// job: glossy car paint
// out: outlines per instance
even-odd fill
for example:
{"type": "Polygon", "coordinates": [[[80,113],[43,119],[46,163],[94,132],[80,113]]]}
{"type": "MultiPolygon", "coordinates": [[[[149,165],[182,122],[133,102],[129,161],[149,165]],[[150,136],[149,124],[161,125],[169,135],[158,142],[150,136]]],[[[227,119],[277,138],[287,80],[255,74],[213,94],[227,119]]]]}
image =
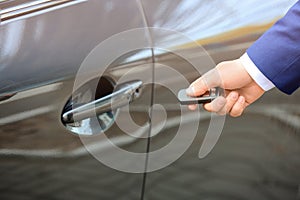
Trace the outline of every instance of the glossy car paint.
{"type": "MultiPolygon", "coordinates": [[[[243,117],[236,119],[227,117],[222,134],[217,144],[211,153],[203,159],[198,158],[199,150],[209,126],[210,119],[203,110],[200,111],[202,115],[197,136],[187,152],[174,163],[161,170],[147,174],[147,180],[145,198],[150,199],[295,199],[299,198],[300,163],[298,158],[300,153],[299,136],[299,92],[289,97],[274,90],[265,95],[261,100],[249,107],[243,117]]],[[[207,55],[195,55],[196,46],[179,40],[176,34],[166,34],[162,32],[153,31],[153,40],[154,46],[175,46],[173,52],[191,52],[183,59],[171,53],[164,55],[157,49],[156,53],[155,82],[169,81],[174,85],[174,80],[161,75],[161,65],[171,66],[180,72],[184,69],[189,69],[188,72],[183,73],[187,79],[193,80],[198,72],[187,60],[191,61],[202,67],[201,72],[214,67],[213,62],[204,62],[210,56],[216,64],[222,61],[239,58],[251,43],[256,40],[259,36],[285,7],[292,3],[287,1],[258,3],[254,1],[173,1],[148,1],[144,0],[143,3],[149,27],[174,30],[184,34],[196,41],[207,51],[207,55]]],[[[191,126],[195,117],[191,112],[183,117],[175,95],[162,86],[156,85],[154,103],[163,105],[167,114],[168,121],[178,120],[178,123],[171,126],[167,126],[158,134],[151,138],[151,146],[150,151],[158,150],[171,142],[182,123],[180,119],[186,119],[185,126],[191,126]]],[[[151,158],[148,165],[158,162],[160,158],[151,158]]]]}
{"type": "MultiPolygon", "coordinates": [[[[1,199],[38,199],[42,198],[55,199],[149,199],[195,199],[204,198],[227,199],[296,199],[299,191],[299,137],[299,111],[298,107],[299,92],[288,98],[276,91],[271,92],[249,110],[243,118],[237,120],[228,119],[221,139],[210,156],[200,161],[197,156],[208,122],[207,120],[200,121],[200,127],[197,138],[185,155],[175,163],[159,171],[147,174],[147,180],[140,174],[127,174],[106,167],[90,155],[83,146],[79,137],[67,131],[60,121],[61,112],[66,102],[72,94],[73,80],[80,65],[89,52],[98,44],[113,35],[134,28],[152,27],[175,30],[200,43],[215,63],[229,59],[238,58],[243,52],[275,19],[284,14],[294,1],[266,2],[253,1],[249,2],[225,1],[220,6],[218,1],[200,1],[178,0],[152,1],[91,0],[0,25],[0,95],[18,93],[10,99],[0,103],[1,159],[0,170],[1,175],[0,192],[1,199]],[[146,181],[145,194],[141,194],[143,181],[146,181]]],[[[143,59],[138,55],[133,62],[131,53],[119,59],[106,71],[106,75],[116,80],[129,70],[138,69],[136,76],[159,79],[172,83],[179,89],[186,87],[176,82],[176,77],[167,77],[160,74],[159,64],[165,64],[177,70],[190,81],[201,75],[186,60],[168,52],[155,48],[155,69],[150,56],[152,52],[148,48],[142,53],[143,59]]],[[[176,97],[165,88],[157,86],[153,95],[149,84],[141,99],[131,105],[131,116],[137,124],[149,126],[148,111],[152,103],[165,105],[169,121],[180,116],[179,107],[176,97]]],[[[198,64],[203,67],[201,73],[214,66],[213,62],[207,62],[207,53],[201,56],[193,54],[195,47],[187,42],[191,40],[179,40],[163,32],[152,32],[151,39],[146,32],[142,36],[146,43],[161,44],[170,47],[176,47],[175,51],[184,51],[198,64]]],[[[121,138],[128,142],[118,144],[123,148],[137,152],[146,152],[147,139],[131,140],[114,124],[106,133],[112,140],[121,138]]],[[[169,142],[176,131],[178,124],[165,129],[151,139],[151,151],[160,148],[169,142]]],[[[97,136],[85,138],[96,145],[97,150],[110,152],[97,136]]],[[[99,69],[103,67],[99,56],[99,69]]]]}
{"type": "MultiPolygon", "coordinates": [[[[63,108],[72,93],[75,76],[82,62],[92,49],[106,39],[113,35],[129,29],[146,27],[139,4],[135,1],[105,0],[92,0],[54,10],[34,16],[1,24],[0,31],[1,94],[19,92],[7,101],[1,102],[1,117],[0,121],[1,127],[0,199],[133,199],[140,199],[143,174],[137,174],[121,173],[102,164],[90,155],[78,136],[67,130],[61,122],[61,116],[63,108]]],[[[104,74],[117,81],[122,74],[130,70],[144,82],[151,78],[152,65],[150,59],[139,60],[139,66],[134,62],[126,63],[124,58],[118,58],[104,74]]],[[[129,137],[114,124],[105,134],[115,143],[131,151],[146,152],[146,139],[136,140],[129,137]]],[[[150,87],[145,87],[143,96],[131,106],[133,110],[131,114],[135,121],[141,125],[148,124],[148,110],[150,106],[151,92],[150,87]],[[135,106],[144,108],[134,112],[135,106]]],[[[101,142],[101,136],[85,137],[85,143],[96,151],[102,151],[111,154],[107,145],[101,142]]],[[[144,41],[146,47],[148,41],[147,34],[140,34],[140,40],[144,41]]],[[[106,67],[101,65],[101,60],[107,56],[102,54],[99,58],[99,68],[106,67]]],[[[94,78],[97,74],[91,74],[90,79],[94,78]]],[[[110,48],[118,50],[118,45],[110,48]]],[[[150,130],[146,128],[144,132],[150,130]]],[[[111,54],[108,50],[107,54],[111,54]]]]}

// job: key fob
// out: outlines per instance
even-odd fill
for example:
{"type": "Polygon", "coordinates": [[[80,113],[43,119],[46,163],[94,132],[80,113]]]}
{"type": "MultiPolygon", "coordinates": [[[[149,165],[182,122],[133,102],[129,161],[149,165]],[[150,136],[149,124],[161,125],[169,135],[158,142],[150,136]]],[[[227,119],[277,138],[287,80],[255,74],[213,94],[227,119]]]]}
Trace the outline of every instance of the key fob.
{"type": "Polygon", "coordinates": [[[178,96],[177,97],[181,105],[201,104],[203,104],[208,103],[212,101],[219,96],[221,96],[223,93],[223,89],[218,87],[210,89],[206,94],[205,94],[201,96],[197,97],[192,97],[187,95],[186,93],[186,89],[183,89],[178,92],[178,96]]]}

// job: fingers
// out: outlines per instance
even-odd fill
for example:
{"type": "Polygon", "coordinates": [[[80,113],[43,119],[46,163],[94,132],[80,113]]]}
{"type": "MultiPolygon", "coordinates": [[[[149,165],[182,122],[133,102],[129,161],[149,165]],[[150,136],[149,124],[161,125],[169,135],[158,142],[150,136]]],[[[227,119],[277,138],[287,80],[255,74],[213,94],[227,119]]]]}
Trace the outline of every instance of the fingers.
{"type": "Polygon", "coordinates": [[[226,107],[225,106],[227,101],[223,96],[222,98],[221,96],[217,98],[210,103],[206,104],[204,104],[204,108],[208,111],[210,112],[214,112],[221,115],[225,115],[226,113],[226,109],[225,109],[226,107]]]}
{"type": "Polygon", "coordinates": [[[210,89],[214,87],[221,86],[221,80],[220,75],[217,69],[215,68],[206,73],[201,77],[194,81],[186,91],[189,96],[200,96],[204,94],[210,89]]]}
{"type": "MultiPolygon", "coordinates": [[[[219,97],[210,103],[204,105],[204,109],[210,112],[214,112],[220,115],[230,114],[230,116],[234,117],[238,117],[242,115],[246,106],[245,98],[243,96],[239,96],[239,95],[237,92],[233,91],[234,92],[230,92],[226,99],[223,97],[219,97]]],[[[189,106],[190,109],[192,110],[194,107],[189,106]]]]}
{"type": "MultiPolygon", "coordinates": [[[[214,112],[221,115],[225,115],[226,113],[226,111],[225,106],[227,101],[224,97],[220,96],[210,103],[204,104],[204,108],[208,111],[210,112],[214,112]]],[[[197,105],[190,105],[187,107],[191,110],[195,110],[197,109],[197,105]]]]}
{"type": "Polygon", "coordinates": [[[213,69],[206,73],[198,79],[192,83],[187,91],[187,94],[191,96],[199,96],[204,94],[205,92],[214,87],[221,87],[225,89],[232,90],[241,88],[248,84],[249,84],[253,81],[252,79],[239,59],[231,61],[229,61],[220,63],[213,69]]]}
{"type": "Polygon", "coordinates": [[[209,87],[208,86],[202,77],[198,79],[190,85],[190,86],[186,91],[187,95],[192,96],[200,96],[202,95],[209,90],[209,87]]]}
{"type": "Polygon", "coordinates": [[[188,105],[188,108],[193,111],[197,109],[197,105],[188,105]]]}
{"type": "Polygon", "coordinates": [[[230,116],[234,117],[238,117],[241,116],[245,108],[246,108],[245,99],[243,96],[240,96],[237,101],[233,106],[230,112],[230,116]]]}
{"type": "MultiPolygon", "coordinates": [[[[246,107],[248,105],[253,102],[262,95],[262,92],[256,90],[257,87],[250,87],[254,79],[252,79],[239,59],[237,60],[229,61],[220,63],[213,69],[206,73],[201,77],[192,83],[186,91],[188,95],[193,96],[200,96],[206,93],[210,89],[214,87],[219,87],[223,88],[229,92],[226,98],[222,97],[223,98],[219,97],[210,103],[204,105],[205,109],[211,112],[215,112],[222,115],[228,113],[233,117],[237,117],[241,115],[246,107]],[[241,92],[240,94],[236,92],[230,92],[233,90],[241,92]],[[245,96],[248,99],[246,104],[245,96]],[[238,96],[243,93],[243,96],[238,96]]],[[[190,105],[188,109],[194,110],[198,107],[194,105],[190,105]]]]}
{"type": "Polygon", "coordinates": [[[239,97],[239,94],[237,92],[233,91],[229,93],[226,98],[227,102],[226,103],[226,113],[230,113],[231,110],[234,105],[237,101],[239,97]]]}

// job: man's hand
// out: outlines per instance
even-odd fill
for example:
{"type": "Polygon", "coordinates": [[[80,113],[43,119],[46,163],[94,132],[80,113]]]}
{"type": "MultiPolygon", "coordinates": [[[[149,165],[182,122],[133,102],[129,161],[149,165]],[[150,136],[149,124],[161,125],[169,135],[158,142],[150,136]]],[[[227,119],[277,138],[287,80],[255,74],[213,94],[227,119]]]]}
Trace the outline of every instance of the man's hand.
{"type": "MultiPolygon", "coordinates": [[[[240,61],[241,60],[234,60],[220,63],[216,67],[205,74],[191,84],[187,90],[187,94],[191,96],[198,96],[202,95],[206,92],[211,88],[216,87],[221,87],[225,89],[226,98],[220,96],[210,103],[205,104],[204,107],[207,111],[214,112],[221,114],[229,113],[233,117],[237,117],[241,115],[246,107],[255,101],[263,95],[265,91],[259,86],[256,83],[250,76],[240,61]]],[[[194,110],[196,109],[196,105],[190,105],[188,109],[194,110]]]]}

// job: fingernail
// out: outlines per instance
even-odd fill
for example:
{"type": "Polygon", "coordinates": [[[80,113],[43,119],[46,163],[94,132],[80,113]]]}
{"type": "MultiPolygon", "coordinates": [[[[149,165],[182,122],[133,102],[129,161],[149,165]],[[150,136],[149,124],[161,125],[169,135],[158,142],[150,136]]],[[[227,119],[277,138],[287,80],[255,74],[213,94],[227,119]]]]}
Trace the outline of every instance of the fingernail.
{"type": "Polygon", "coordinates": [[[234,93],[231,93],[231,97],[234,101],[235,100],[238,98],[238,94],[236,92],[232,92],[234,93]]]}
{"type": "Polygon", "coordinates": [[[241,96],[238,101],[238,102],[243,104],[245,101],[244,97],[241,96]]]}
{"type": "Polygon", "coordinates": [[[186,89],[186,93],[190,95],[193,95],[194,93],[194,87],[190,87],[186,89]]]}

